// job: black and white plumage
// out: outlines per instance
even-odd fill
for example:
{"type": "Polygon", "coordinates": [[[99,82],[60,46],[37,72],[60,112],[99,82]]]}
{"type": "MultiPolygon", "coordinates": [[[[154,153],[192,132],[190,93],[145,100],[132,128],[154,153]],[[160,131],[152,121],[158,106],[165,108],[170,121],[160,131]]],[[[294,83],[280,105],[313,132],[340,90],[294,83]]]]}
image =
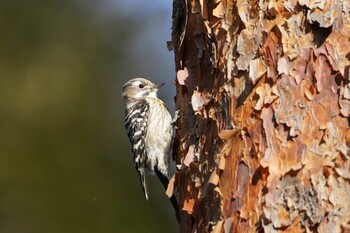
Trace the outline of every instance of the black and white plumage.
{"type": "Polygon", "coordinates": [[[147,122],[149,114],[149,104],[144,100],[135,104],[131,109],[127,110],[125,118],[125,129],[126,127],[128,137],[132,146],[132,152],[135,166],[139,174],[141,183],[144,193],[146,200],[148,200],[148,194],[147,187],[145,179],[145,171],[147,160],[146,148],[145,141],[146,143],[145,137],[147,134],[147,122]]]}
{"type": "MultiPolygon", "coordinates": [[[[156,174],[166,189],[168,185],[168,181],[169,157],[171,149],[173,133],[173,129],[172,118],[163,101],[157,98],[157,91],[161,85],[157,85],[146,79],[142,78],[134,78],[123,85],[123,98],[126,112],[125,121],[125,125],[130,142],[136,168],[139,174],[141,183],[146,200],[149,198],[147,188],[145,177],[145,169],[151,174],[156,174]]],[[[171,201],[177,213],[178,207],[175,196],[171,196],[171,201]]]]}

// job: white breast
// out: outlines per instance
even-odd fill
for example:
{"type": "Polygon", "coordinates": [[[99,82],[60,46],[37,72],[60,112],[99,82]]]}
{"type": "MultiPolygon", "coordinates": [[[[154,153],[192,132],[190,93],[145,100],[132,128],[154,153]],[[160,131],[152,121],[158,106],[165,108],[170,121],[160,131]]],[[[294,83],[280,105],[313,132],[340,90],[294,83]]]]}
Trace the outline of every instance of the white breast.
{"type": "Polygon", "coordinates": [[[171,150],[172,136],[173,131],[171,122],[172,118],[170,114],[162,101],[156,98],[147,98],[147,102],[149,103],[149,110],[148,125],[146,139],[146,148],[148,163],[148,170],[152,173],[154,170],[154,166],[157,166],[158,170],[164,175],[168,176],[169,156],[171,150]]]}

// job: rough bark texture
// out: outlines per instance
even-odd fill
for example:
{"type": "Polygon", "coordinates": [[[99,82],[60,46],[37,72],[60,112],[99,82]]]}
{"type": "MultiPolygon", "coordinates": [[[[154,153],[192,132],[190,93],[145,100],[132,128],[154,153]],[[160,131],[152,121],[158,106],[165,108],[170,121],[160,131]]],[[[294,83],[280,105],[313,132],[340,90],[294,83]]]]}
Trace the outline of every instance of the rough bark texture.
{"type": "Polygon", "coordinates": [[[350,174],[349,143],[350,85],[349,80],[350,36],[350,0],[287,0],[283,1],[215,0],[174,0],[172,41],[168,45],[174,50],[177,75],[176,79],[177,95],[175,99],[176,109],[180,109],[184,115],[180,118],[174,148],[174,156],[179,169],[175,176],[174,188],[179,192],[179,202],[182,209],[181,222],[181,232],[350,232],[350,174]]]}

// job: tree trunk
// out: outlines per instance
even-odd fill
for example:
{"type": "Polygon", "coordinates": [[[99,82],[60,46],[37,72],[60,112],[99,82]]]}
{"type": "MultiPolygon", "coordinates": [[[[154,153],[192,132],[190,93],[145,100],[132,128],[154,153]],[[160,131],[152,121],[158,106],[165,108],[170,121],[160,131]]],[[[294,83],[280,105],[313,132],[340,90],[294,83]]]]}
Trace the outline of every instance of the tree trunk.
{"type": "Polygon", "coordinates": [[[350,0],[287,0],[283,1],[213,0],[173,0],[173,24],[172,41],[168,43],[174,51],[177,75],[176,79],[177,95],[175,99],[177,108],[184,114],[177,123],[178,128],[174,145],[174,157],[178,166],[174,186],[179,195],[179,203],[182,210],[180,221],[181,232],[350,232],[350,163],[349,154],[350,134],[349,125],[350,103],[349,63],[350,53],[350,0]]]}

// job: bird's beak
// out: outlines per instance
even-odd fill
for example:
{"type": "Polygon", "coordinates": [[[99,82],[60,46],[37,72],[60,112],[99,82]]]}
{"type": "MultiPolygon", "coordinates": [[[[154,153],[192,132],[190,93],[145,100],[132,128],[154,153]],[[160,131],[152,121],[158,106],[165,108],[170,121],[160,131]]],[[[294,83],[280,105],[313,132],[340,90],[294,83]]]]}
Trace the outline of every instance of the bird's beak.
{"type": "Polygon", "coordinates": [[[157,90],[158,89],[163,86],[165,85],[165,83],[161,83],[161,84],[156,85],[157,90]]]}

